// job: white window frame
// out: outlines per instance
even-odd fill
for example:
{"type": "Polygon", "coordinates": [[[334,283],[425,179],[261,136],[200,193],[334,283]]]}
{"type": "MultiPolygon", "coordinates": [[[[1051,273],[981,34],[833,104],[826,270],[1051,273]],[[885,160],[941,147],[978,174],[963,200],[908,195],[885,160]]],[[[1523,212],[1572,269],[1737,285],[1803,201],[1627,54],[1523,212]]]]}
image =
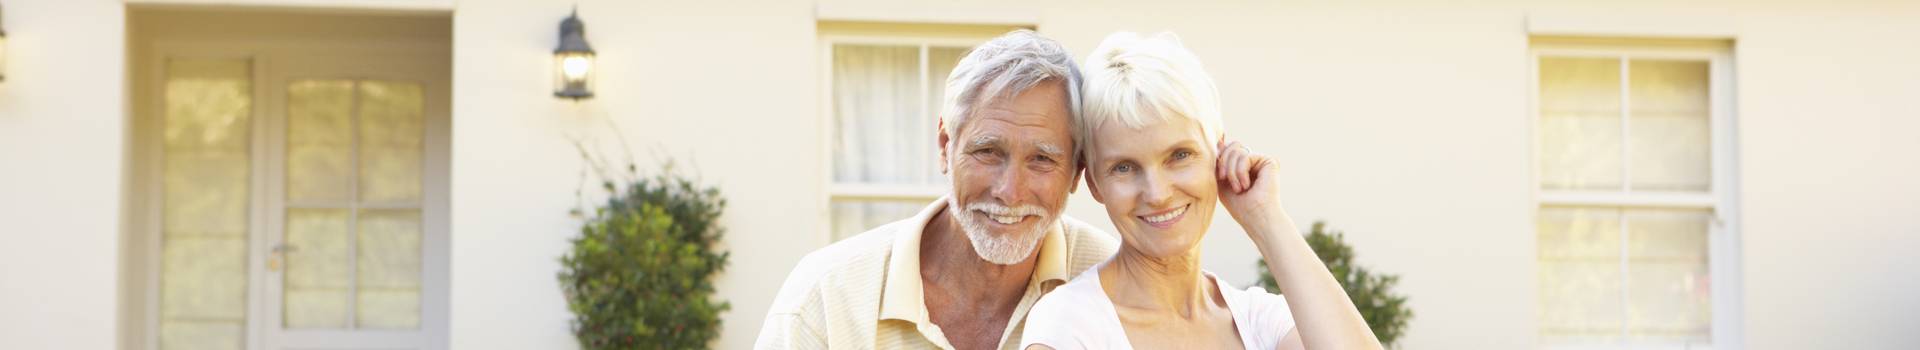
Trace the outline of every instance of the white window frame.
{"type": "MultiPolygon", "coordinates": [[[[826,243],[836,241],[834,230],[833,203],[838,200],[934,201],[951,191],[944,185],[916,185],[847,183],[835,181],[833,147],[838,131],[834,120],[833,47],[839,44],[917,46],[919,51],[919,73],[922,78],[920,97],[930,93],[929,85],[943,81],[945,77],[930,77],[929,54],[932,47],[973,47],[993,38],[991,36],[960,34],[895,35],[871,33],[836,33],[822,32],[819,37],[819,117],[818,123],[823,126],[819,153],[830,164],[822,169],[822,187],[826,189],[819,215],[823,218],[820,230],[826,243]]],[[[932,119],[936,114],[939,101],[925,101],[921,107],[922,115],[932,119]]]]}
{"type": "MultiPolygon", "coordinates": [[[[1601,40],[1562,40],[1535,38],[1528,53],[1528,86],[1531,141],[1529,189],[1534,199],[1531,216],[1537,223],[1539,209],[1548,206],[1569,206],[1633,208],[1678,208],[1707,210],[1711,213],[1708,233],[1708,256],[1711,291],[1710,346],[1680,344],[1640,343],[1625,339],[1626,325],[1622,323],[1623,340],[1615,345],[1569,345],[1540,343],[1544,348],[1556,349],[1742,349],[1743,293],[1738,202],[1737,145],[1735,134],[1733,59],[1731,44],[1724,42],[1701,43],[1676,41],[1620,42],[1601,40]],[[1622,189],[1618,191],[1552,190],[1542,189],[1539,161],[1541,153],[1539,64],[1542,57],[1574,57],[1619,59],[1621,63],[1621,106],[1623,174],[1631,174],[1631,161],[1625,157],[1632,147],[1626,137],[1632,120],[1628,79],[1631,72],[1628,67],[1632,59],[1679,59],[1709,62],[1709,96],[1711,184],[1708,192],[1672,191],[1638,191],[1631,188],[1631,177],[1622,176],[1622,189]]],[[[1623,303],[1629,295],[1622,293],[1623,303]]]]}

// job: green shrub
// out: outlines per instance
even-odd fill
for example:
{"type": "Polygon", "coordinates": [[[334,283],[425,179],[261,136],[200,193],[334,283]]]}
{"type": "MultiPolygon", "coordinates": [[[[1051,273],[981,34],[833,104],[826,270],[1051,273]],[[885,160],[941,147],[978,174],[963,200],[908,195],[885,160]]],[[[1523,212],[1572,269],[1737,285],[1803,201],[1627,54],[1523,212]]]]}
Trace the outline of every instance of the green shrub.
{"type": "MultiPolygon", "coordinates": [[[[1414,315],[1406,303],[1407,298],[1391,291],[1398,281],[1399,276],[1373,273],[1362,267],[1353,264],[1353,248],[1344,242],[1342,232],[1334,231],[1330,233],[1326,230],[1324,222],[1315,222],[1306,238],[1308,244],[1339,282],[1373,332],[1383,345],[1390,347],[1403,335],[1408,321],[1414,315]]],[[[1258,263],[1260,279],[1259,284],[1272,293],[1281,293],[1263,258],[1258,263]]]]}
{"type": "Polygon", "coordinates": [[[713,249],[724,231],[718,222],[726,202],[715,188],[699,186],[666,170],[662,175],[634,181],[621,193],[610,181],[602,186],[614,195],[602,206],[594,209],[572,244],[572,250],[563,256],[559,279],[571,313],[575,315],[571,328],[583,349],[681,349],[704,348],[720,334],[720,313],[730,308],[730,303],[713,299],[712,277],[724,268],[729,254],[713,249]]]}

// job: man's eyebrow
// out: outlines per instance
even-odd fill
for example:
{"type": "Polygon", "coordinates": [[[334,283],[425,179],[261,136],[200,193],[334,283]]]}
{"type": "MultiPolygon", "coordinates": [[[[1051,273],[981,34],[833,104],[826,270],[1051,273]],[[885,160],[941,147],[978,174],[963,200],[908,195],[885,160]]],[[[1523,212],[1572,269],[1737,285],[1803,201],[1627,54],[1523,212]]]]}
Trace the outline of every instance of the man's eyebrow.
{"type": "Polygon", "coordinates": [[[1062,158],[1067,154],[1060,147],[1048,142],[1041,141],[1039,142],[1035,142],[1035,147],[1042,153],[1048,156],[1056,158],[1062,158]]]}
{"type": "Polygon", "coordinates": [[[995,145],[1001,142],[999,136],[989,135],[984,135],[975,138],[969,145],[969,148],[977,148],[995,145]]]}

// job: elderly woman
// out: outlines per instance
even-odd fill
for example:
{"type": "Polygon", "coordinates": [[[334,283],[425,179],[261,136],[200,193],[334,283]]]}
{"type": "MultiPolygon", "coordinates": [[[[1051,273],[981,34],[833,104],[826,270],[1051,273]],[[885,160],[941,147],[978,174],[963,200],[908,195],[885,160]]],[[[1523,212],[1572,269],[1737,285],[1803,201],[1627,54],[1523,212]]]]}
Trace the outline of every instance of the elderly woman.
{"type": "Polygon", "coordinates": [[[1083,147],[1088,187],[1094,198],[1104,205],[1123,241],[1117,254],[1046,295],[1031,311],[1021,344],[1026,349],[1125,349],[1129,348],[1254,349],[1368,349],[1381,347],[1350,300],[1307,244],[1280,205],[1276,163],[1237,144],[1224,142],[1218,94],[1198,59],[1169,32],[1149,37],[1123,32],[1108,37],[1084,62],[1083,113],[1075,123],[1075,137],[1083,147]],[[1239,290],[1200,267],[1200,239],[1207,233],[1217,202],[1242,226],[1268,264],[1285,297],[1254,288],[1239,290]]]}

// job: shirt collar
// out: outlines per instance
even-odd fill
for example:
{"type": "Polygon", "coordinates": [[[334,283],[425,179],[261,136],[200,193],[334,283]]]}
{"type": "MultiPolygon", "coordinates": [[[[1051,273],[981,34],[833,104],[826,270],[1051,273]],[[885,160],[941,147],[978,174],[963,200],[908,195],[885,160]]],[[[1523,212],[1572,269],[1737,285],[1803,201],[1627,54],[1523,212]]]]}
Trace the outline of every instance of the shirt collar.
{"type": "MultiPolygon", "coordinates": [[[[948,209],[949,197],[942,196],[911,219],[911,225],[895,236],[886,271],[886,279],[883,285],[880,319],[895,319],[921,324],[928,324],[930,320],[924,298],[923,283],[920,272],[920,242],[928,224],[943,210],[948,209]]],[[[1045,234],[1040,245],[1033,277],[1029,280],[1029,287],[1064,284],[1067,280],[1067,256],[1064,231],[1059,217],[1045,234]]]]}

